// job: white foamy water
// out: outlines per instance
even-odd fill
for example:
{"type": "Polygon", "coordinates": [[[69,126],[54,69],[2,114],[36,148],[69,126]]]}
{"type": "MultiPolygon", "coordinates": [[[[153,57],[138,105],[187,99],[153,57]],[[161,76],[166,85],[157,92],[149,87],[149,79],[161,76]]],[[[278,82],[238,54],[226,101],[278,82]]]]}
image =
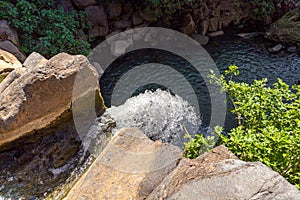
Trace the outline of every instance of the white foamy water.
{"type": "Polygon", "coordinates": [[[166,91],[165,91],[159,89],[153,92],[148,91],[135,97],[130,98],[122,105],[117,107],[113,107],[107,110],[107,113],[111,115],[116,122],[117,128],[116,126],[115,132],[124,127],[135,127],[139,128],[150,138],[154,140],[160,140],[164,142],[168,142],[176,145],[182,147],[185,132],[183,128],[184,126],[191,133],[196,132],[201,124],[201,121],[197,115],[195,109],[186,101],[181,97],[177,95],[173,95],[166,91]]]}

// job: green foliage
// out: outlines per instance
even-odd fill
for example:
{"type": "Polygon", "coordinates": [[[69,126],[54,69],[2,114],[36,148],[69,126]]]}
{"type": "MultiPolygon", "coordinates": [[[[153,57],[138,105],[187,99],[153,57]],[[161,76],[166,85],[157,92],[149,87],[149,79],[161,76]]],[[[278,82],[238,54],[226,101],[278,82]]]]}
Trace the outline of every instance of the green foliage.
{"type": "Polygon", "coordinates": [[[20,36],[21,48],[24,52],[28,54],[35,50],[48,58],[60,52],[67,52],[73,54],[88,54],[90,46],[87,41],[79,38],[78,31],[81,27],[80,20],[85,18],[85,13],[80,13],[78,14],[74,12],[65,13],[61,6],[55,8],[53,0],[40,0],[36,1],[24,0],[19,0],[16,5],[13,4],[8,1],[0,1],[0,19],[6,19],[12,27],[16,28],[20,36]]]}
{"type": "Polygon", "coordinates": [[[200,155],[213,149],[216,143],[216,140],[222,132],[223,128],[219,126],[217,126],[211,134],[206,138],[201,134],[195,134],[195,138],[193,138],[186,130],[185,138],[189,139],[189,141],[185,143],[184,148],[184,156],[187,158],[194,159],[198,157],[200,155]]]}
{"type": "Polygon", "coordinates": [[[226,91],[234,105],[232,112],[236,114],[239,123],[238,127],[232,129],[229,134],[229,138],[220,134],[221,143],[225,144],[229,149],[241,159],[247,161],[258,161],[262,162],[285,177],[290,182],[300,188],[300,86],[293,86],[292,88],[280,79],[271,87],[266,86],[267,79],[255,80],[253,84],[239,83],[232,81],[232,75],[238,75],[238,68],[235,66],[230,66],[223,76],[218,77],[212,72],[210,77],[213,82],[221,86],[223,91],[226,91]]]}
{"type": "Polygon", "coordinates": [[[254,15],[258,20],[263,20],[267,18],[269,16],[273,16],[275,14],[276,10],[276,5],[282,0],[271,0],[273,1],[267,0],[251,0],[249,1],[255,9],[253,9],[254,15]]]}
{"type": "Polygon", "coordinates": [[[158,18],[165,17],[163,18],[169,19],[176,13],[180,11],[186,5],[193,3],[196,0],[145,0],[144,2],[147,7],[147,9],[146,9],[149,13],[154,14],[155,17],[158,18]]]}

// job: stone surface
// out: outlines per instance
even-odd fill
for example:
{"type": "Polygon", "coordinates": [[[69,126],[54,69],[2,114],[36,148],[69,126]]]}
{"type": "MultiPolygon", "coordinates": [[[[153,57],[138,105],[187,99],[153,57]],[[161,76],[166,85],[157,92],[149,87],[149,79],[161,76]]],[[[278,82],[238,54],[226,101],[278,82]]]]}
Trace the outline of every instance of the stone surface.
{"type": "Polygon", "coordinates": [[[0,49],[0,74],[4,72],[10,72],[17,68],[21,68],[22,66],[22,65],[16,57],[10,53],[6,51],[0,49]]]}
{"type": "Polygon", "coordinates": [[[196,29],[195,23],[191,15],[190,14],[186,14],[188,15],[184,16],[182,23],[182,32],[187,35],[190,35],[194,33],[196,29]]]}
{"type": "Polygon", "coordinates": [[[284,178],[261,163],[250,163],[239,160],[222,146],[215,149],[212,153],[207,153],[194,160],[182,159],[176,169],[170,173],[152,193],[148,196],[147,200],[166,199],[172,200],[179,199],[200,200],[221,199],[231,199],[235,200],[244,199],[267,199],[271,200],[276,199],[287,199],[300,200],[300,191],[294,186],[287,182],[284,178]]]}
{"type": "Polygon", "coordinates": [[[291,47],[289,47],[288,46],[287,51],[291,53],[296,53],[297,51],[297,47],[295,46],[291,47]]]}
{"type": "Polygon", "coordinates": [[[209,25],[210,23],[208,30],[208,31],[213,32],[214,32],[218,31],[219,25],[219,18],[215,17],[216,18],[210,18],[209,21],[209,25]]]}
{"type": "Polygon", "coordinates": [[[41,67],[42,65],[48,61],[48,60],[38,53],[34,52],[30,54],[27,58],[23,64],[23,66],[27,68],[27,70],[31,71],[32,70],[35,68],[41,67]]]}
{"type": "Polygon", "coordinates": [[[83,176],[80,179],[69,193],[65,199],[69,200],[78,199],[97,199],[106,200],[116,199],[120,200],[137,199],[145,199],[174,167],[175,168],[181,156],[182,152],[179,148],[168,144],[163,144],[159,142],[154,142],[137,129],[131,128],[126,129],[122,129],[112,140],[83,176]]]}
{"type": "Polygon", "coordinates": [[[90,36],[92,37],[105,36],[108,34],[109,30],[107,16],[103,6],[90,6],[84,9],[86,11],[88,15],[88,19],[91,23],[92,24],[92,28],[89,31],[90,36]]]}
{"type": "Polygon", "coordinates": [[[127,48],[130,47],[131,43],[130,41],[126,40],[116,40],[118,41],[113,41],[111,45],[111,51],[113,55],[118,56],[119,56],[125,53],[127,48]]]}
{"type": "Polygon", "coordinates": [[[95,0],[72,0],[75,5],[80,9],[82,9],[92,5],[96,5],[97,3],[97,1],[95,0]]]}
{"type": "Polygon", "coordinates": [[[142,24],[144,20],[143,19],[140,15],[139,12],[135,12],[132,17],[133,26],[134,24],[135,26],[138,25],[142,24]]]}
{"type": "Polygon", "coordinates": [[[96,71],[85,56],[73,56],[63,53],[61,53],[51,58],[48,62],[25,73],[11,83],[0,96],[0,146],[13,141],[32,132],[34,130],[38,130],[52,123],[63,113],[71,107],[72,97],[78,100],[80,96],[86,96],[87,93],[91,93],[95,96],[100,94],[95,91],[99,90],[98,79],[98,75],[96,71]],[[78,87],[73,95],[73,86],[76,74],[84,70],[89,77],[83,77],[86,85],[92,86],[93,88],[78,87]]]}
{"type": "Polygon", "coordinates": [[[193,33],[192,38],[196,41],[201,45],[206,45],[209,41],[209,37],[207,36],[202,35],[198,34],[194,34],[193,33]]]}
{"type": "Polygon", "coordinates": [[[132,21],[120,20],[118,22],[117,20],[114,24],[114,28],[119,29],[123,29],[130,28],[132,23],[130,22],[132,21]]]}
{"type": "Polygon", "coordinates": [[[209,37],[215,37],[219,36],[224,35],[224,31],[216,31],[218,32],[213,32],[208,34],[209,37]]]}
{"type": "Polygon", "coordinates": [[[273,47],[269,48],[268,47],[268,51],[271,53],[277,53],[281,51],[284,47],[282,44],[278,44],[273,47]]]}
{"type": "Polygon", "coordinates": [[[199,33],[202,35],[206,35],[206,34],[208,30],[209,25],[209,21],[207,20],[200,22],[199,27],[199,33]]]}
{"type": "Polygon", "coordinates": [[[111,3],[110,5],[109,3],[108,10],[108,15],[109,19],[115,19],[121,15],[122,11],[122,4],[120,3],[111,3]]]}
{"type": "Polygon", "coordinates": [[[8,40],[15,44],[15,45],[19,45],[18,35],[16,31],[17,30],[15,30],[10,27],[9,26],[7,21],[5,20],[0,20],[0,41],[3,41],[8,40]]]}
{"type": "Polygon", "coordinates": [[[11,41],[7,40],[5,41],[0,41],[0,49],[4,50],[11,53],[12,54],[22,63],[25,61],[26,57],[24,53],[16,46],[11,41]]]}

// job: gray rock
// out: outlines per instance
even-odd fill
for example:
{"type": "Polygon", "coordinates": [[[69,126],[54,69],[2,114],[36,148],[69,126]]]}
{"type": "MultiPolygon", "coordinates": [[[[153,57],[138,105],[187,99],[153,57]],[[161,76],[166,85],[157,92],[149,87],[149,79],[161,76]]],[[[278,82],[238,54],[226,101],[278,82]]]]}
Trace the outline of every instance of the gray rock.
{"type": "Polygon", "coordinates": [[[125,29],[131,27],[131,23],[132,25],[131,21],[121,20],[117,21],[114,23],[114,28],[119,29],[125,29]]]}
{"type": "Polygon", "coordinates": [[[92,28],[89,31],[90,36],[93,37],[101,36],[105,36],[108,34],[109,30],[107,16],[103,6],[90,6],[84,9],[86,11],[88,15],[88,19],[91,23],[92,24],[92,28]]]}
{"type": "Polygon", "coordinates": [[[291,47],[289,47],[288,46],[287,51],[291,53],[296,53],[297,51],[297,47],[295,46],[291,47]]]}
{"type": "Polygon", "coordinates": [[[108,13],[109,19],[115,19],[121,15],[122,11],[122,7],[121,3],[111,3],[108,7],[108,13]]]}
{"type": "Polygon", "coordinates": [[[0,41],[0,49],[4,50],[12,54],[22,63],[25,61],[26,57],[24,53],[12,42],[8,40],[4,41],[0,41]]]}
{"type": "Polygon", "coordinates": [[[209,37],[204,35],[196,34],[194,34],[193,33],[192,38],[196,41],[201,45],[206,45],[209,41],[209,37]]]}
{"type": "Polygon", "coordinates": [[[284,47],[282,44],[278,44],[273,47],[268,49],[270,53],[277,53],[281,51],[284,47]]]}
{"type": "Polygon", "coordinates": [[[17,30],[15,30],[10,27],[9,26],[7,20],[0,20],[0,42],[1,40],[3,41],[8,40],[12,42],[13,43],[18,46],[19,44],[18,35],[16,31],[17,30]]]}
{"type": "Polygon", "coordinates": [[[92,5],[96,5],[97,3],[97,1],[95,0],[72,0],[76,6],[80,9],[82,9],[92,5]]]}
{"type": "Polygon", "coordinates": [[[224,151],[224,146],[222,151],[218,150],[213,150],[216,152],[208,153],[194,160],[182,159],[174,171],[169,174],[162,182],[149,196],[146,200],[163,199],[173,200],[178,199],[183,200],[187,199],[191,200],[232,199],[240,200],[241,199],[261,199],[266,200],[280,199],[284,200],[287,199],[300,200],[300,191],[294,186],[289,183],[281,176],[266,166],[259,162],[250,163],[235,159],[228,151],[224,151]]]}

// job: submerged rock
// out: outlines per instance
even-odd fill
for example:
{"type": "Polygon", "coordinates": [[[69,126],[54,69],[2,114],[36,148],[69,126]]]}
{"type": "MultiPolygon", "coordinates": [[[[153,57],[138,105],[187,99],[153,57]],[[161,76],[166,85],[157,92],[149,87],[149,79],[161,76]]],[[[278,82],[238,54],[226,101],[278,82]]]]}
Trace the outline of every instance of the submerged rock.
{"type": "Polygon", "coordinates": [[[273,47],[271,48],[268,48],[268,51],[271,53],[277,53],[281,51],[284,47],[282,44],[278,44],[273,47]]]}
{"type": "Polygon", "coordinates": [[[159,184],[167,174],[169,174],[176,166],[181,156],[182,153],[180,149],[172,145],[152,141],[138,129],[128,128],[126,129],[122,129],[112,140],[104,150],[65,198],[66,200],[81,199],[116,199],[120,200],[135,199],[145,199],[159,184]]]}

